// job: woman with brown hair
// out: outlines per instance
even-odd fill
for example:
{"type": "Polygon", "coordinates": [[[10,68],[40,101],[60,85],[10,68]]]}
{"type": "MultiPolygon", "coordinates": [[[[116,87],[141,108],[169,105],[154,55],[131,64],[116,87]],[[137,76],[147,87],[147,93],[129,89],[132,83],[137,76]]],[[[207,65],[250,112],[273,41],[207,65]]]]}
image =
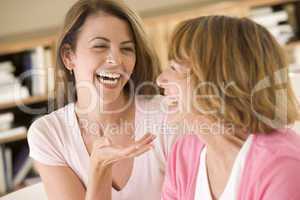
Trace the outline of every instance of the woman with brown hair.
{"type": "Polygon", "coordinates": [[[246,18],[241,19],[223,16],[208,16],[184,21],[178,25],[170,42],[169,57],[171,61],[170,67],[161,74],[156,82],[164,89],[169,103],[169,109],[177,113],[171,116],[169,120],[178,124],[185,123],[186,133],[193,133],[177,140],[170,154],[162,196],[162,200],[210,200],[214,199],[227,200],[282,200],[287,199],[296,200],[300,199],[300,136],[286,127],[299,119],[299,105],[292,91],[288,75],[287,63],[283,51],[276,41],[266,29],[246,18]]]}
{"type": "Polygon", "coordinates": [[[164,168],[168,148],[173,136],[166,138],[161,131],[164,116],[158,107],[160,100],[159,96],[152,96],[159,93],[158,89],[152,86],[160,70],[158,59],[146,37],[139,17],[122,2],[110,0],[78,0],[68,12],[60,39],[57,45],[56,102],[59,109],[35,121],[31,126],[28,133],[28,141],[30,148],[30,155],[34,160],[43,182],[49,199],[79,200],[88,199],[147,200],[159,199],[164,173],[164,168]],[[158,133],[157,137],[151,134],[144,134],[148,132],[158,133]],[[146,152],[147,153],[137,158],[133,158],[146,152]],[[154,146],[153,150],[149,151],[154,146]]]}

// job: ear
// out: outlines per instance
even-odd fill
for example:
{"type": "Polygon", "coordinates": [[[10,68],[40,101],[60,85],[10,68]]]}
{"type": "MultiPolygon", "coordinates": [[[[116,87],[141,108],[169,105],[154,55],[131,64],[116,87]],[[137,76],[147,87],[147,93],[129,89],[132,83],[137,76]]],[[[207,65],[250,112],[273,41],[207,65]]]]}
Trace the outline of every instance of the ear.
{"type": "Polygon", "coordinates": [[[61,57],[65,67],[69,70],[73,70],[75,66],[74,62],[75,56],[74,52],[70,44],[63,44],[61,48],[60,55],[61,53],[61,57]]]}

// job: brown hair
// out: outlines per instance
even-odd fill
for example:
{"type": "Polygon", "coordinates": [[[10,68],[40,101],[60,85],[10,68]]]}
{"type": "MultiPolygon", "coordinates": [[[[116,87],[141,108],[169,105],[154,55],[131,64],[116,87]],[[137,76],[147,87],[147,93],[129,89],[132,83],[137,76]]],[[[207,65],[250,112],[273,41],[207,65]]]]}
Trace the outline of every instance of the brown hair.
{"type": "Polygon", "coordinates": [[[191,67],[191,73],[198,83],[208,82],[216,86],[216,89],[207,84],[197,88],[197,94],[206,95],[216,95],[216,92],[223,95],[222,100],[214,98],[209,98],[197,100],[198,105],[202,108],[216,109],[224,112],[216,112],[210,116],[213,120],[219,119],[254,133],[268,133],[278,128],[283,128],[287,125],[295,122],[299,117],[298,106],[298,102],[292,90],[289,78],[286,58],[281,47],[269,32],[263,27],[246,18],[238,18],[223,16],[205,16],[182,22],[177,26],[173,34],[170,44],[169,59],[180,62],[185,61],[189,63],[191,67]],[[283,95],[279,93],[283,91],[287,92],[283,95]],[[278,99],[279,96],[287,99],[278,99]]]}
{"type": "MultiPolygon", "coordinates": [[[[121,1],[113,0],[78,0],[67,13],[62,31],[57,44],[56,56],[55,87],[55,108],[58,108],[72,101],[77,101],[77,96],[75,88],[75,80],[74,75],[70,74],[68,70],[64,65],[61,55],[62,48],[64,44],[69,44],[74,51],[76,47],[76,38],[81,27],[84,23],[87,17],[101,11],[117,17],[127,22],[128,23],[132,33],[136,48],[136,56],[137,58],[134,70],[131,76],[131,80],[133,81],[135,89],[142,84],[146,82],[155,83],[156,78],[160,72],[160,63],[157,55],[147,38],[141,20],[136,13],[121,1]]],[[[148,85],[141,88],[140,90],[140,94],[150,95],[155,93],[156,89],[148,85]]],[[[124,89],[127,94],[131,92],[128,83],[124,89]]]]}

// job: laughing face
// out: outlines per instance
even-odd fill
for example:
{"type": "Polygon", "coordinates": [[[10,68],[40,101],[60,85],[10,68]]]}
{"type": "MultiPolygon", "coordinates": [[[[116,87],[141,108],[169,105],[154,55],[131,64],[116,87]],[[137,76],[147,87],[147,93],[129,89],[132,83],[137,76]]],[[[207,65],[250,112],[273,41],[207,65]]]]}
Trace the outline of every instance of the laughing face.
{"type": "Polygon", "coordinates": [[[190,72],[190,68],[188,64],[183,62],[181,63],[174,61],[170,61],[169,67],[164,70],[157,79],[157,84],[164,89],[164,93],[165,99],[164,103],[167,104],[168,112],[180,114],[187,113],[191,107],[193,90],[194,86],[193,82],[193,78],[190,72]]]}
{"type": "Polygon", "coordinates": [[[68,54],[63,55],[66,66],[68,66],[69,70],[73,70],[75,75],[77,92],[79,98],[94,99],[96,94],[99,100],[108,104],[117,101],[119,97],[123,94],[123,88],[129,80],[134,68],[136,62],[135,43],[134,43],[131,31],[127,22],[112,15],[100,12],[90,16],[89,15],[79,31],[77,38],[76,46],[75,50],[68,54]]]}

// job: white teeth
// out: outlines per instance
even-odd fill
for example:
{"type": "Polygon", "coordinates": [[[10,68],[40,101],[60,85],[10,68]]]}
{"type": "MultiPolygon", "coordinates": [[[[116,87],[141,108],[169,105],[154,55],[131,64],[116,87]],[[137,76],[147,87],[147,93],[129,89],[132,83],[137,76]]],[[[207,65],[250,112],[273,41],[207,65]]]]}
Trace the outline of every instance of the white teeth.
{"type": "Polygon", "coordinates": [[[118,79],[110,80],[105,80],[101,78],[97,79],[102,83],[107,84],[114,85],[118,83],[118,79]]]}
{"type": "Polygon", "coordinates": [[[108,72],[103,71],[99,72],[97,74],[102,77],[105,77],[117,79],[120,78],[121,74],[112,72],[108,72]]]}

